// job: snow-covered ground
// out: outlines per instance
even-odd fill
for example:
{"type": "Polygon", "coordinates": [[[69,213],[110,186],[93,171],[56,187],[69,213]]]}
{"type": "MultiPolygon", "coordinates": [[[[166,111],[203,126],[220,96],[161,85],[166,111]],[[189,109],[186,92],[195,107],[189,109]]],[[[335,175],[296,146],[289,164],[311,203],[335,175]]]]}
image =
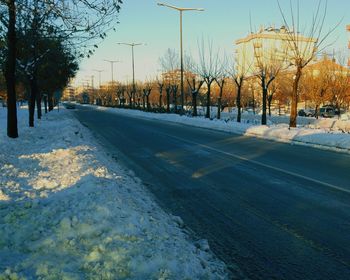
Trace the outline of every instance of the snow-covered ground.
{"type": "Polygon", "coordinates": [[[104,152],[91,135],[67,110],[55,111],[43,116],[42,120],[36,122],[36,128],[27,128],[27,110],[19,110],[19,138],[10,140],[6,136],[6,110],[0,107],[0,279],[226,279],[225,266],[212,255],[205,241],[191,241],[184,229],[180,218],[168,215],[158,206],[139,180],[129,171],[120,166],[104,152]]]}
{"type": "MultiPolygon", "coordinates": [[[[162,120],[205,128],[213,129],[223,131],[262,138],[277,141],[295,144],[307,145],[319,148],[342,152],[350,153],[350,121],[345,116],[339,120],[335,118],[329,119],[322,118],[318,119],[306,117],[298,117],[298,123],[302,123],[296,128],[289,128],[288,122],[289,118],[286,116],[274,116],[269,118],[268,125],[259,125],[261,116],[250,114],[243,114],[241,123],[224,118],[220,120],[214,119],[210,120],[203,117],[198,117],[182,116],[175,114],[167,114],[151,113],[137,110],[109,108],[97,106],[93,106],[98,109],[136,117],[162,120]]],[[[93,105],[83,105],[86,106],[91,106],[93,105]]]]}

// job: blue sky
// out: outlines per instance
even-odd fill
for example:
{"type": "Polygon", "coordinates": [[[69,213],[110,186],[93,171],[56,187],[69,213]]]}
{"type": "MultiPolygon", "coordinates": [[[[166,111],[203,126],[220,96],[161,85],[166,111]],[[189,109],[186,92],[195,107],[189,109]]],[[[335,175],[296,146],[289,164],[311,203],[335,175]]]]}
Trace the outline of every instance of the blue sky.
{"type": "MultiPolygon", "coordinates": [[[[117,42],[137,42],[146,43],[146,45],[135,47],[135,76],[137,80],[142,80],[155,77],[160,70],[158,60],[165,52],[167,48],[179,49],[179,12],[157,5],[157,1],[151,0],[124,0],[118,19],[120,23],[117,27],[116,32],[110,32],[106,40],[99,44],[99,48],[91,58],[83,60],[75,84],[80,85],[86,80],[91,80],[91,75],[94,75],[94,86],[98,85],[98,73],[94,69],[105,70],[101,74],[101,82],[111,81],[111,66],[103,59],[123,61],[114,65],[114,80],[122,81],[131,80],[132,76],[131,63],[131,47],[117,45],[117,42]]],[[[243,1],[229,0],[167,0],[162,2],[181,7],[205,8],[204,12],[190,11],[183,14],[183,40],[184,50],[195,56],[198,48],[197,44],[202,38],[212,40],[215,46],[223,53],[233,53],[235,40],[246,36],[250,30],[250,19],[249,14],[251,14],[252,29],[257,30],[262,25],[280,27],[282,23],[282,18],[277,5],[277,0],[247,0],[243,1]]],[[[350,0],[328,0],[327,15],[324,30],[334,27],[341,19],[342,21],[327,43],[335,42],[332,46],[328,48],[328,52],[346,48],[349,37],[345,29],[346,24],[350,24],[350,0]]],[[[303,26],[310,24],[312,16],[319,0],[299,0],[300,12],[300,20],[303,26]]],[[[282,6],[289,16],[289,0],[279,0],[282,6]]],[[[296,7],[297,0],[291,0],[296,7]]]]}

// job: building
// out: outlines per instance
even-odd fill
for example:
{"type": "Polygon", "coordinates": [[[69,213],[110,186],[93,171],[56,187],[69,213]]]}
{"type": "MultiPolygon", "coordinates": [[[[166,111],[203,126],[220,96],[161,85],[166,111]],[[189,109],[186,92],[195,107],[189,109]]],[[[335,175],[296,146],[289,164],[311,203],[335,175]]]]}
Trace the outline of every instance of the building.
{"type": "Polygon", "coordinates": [[[317,40],[313,38],[308,38],[294,32],[290,32],[283,26],[278,29],[271,27],[265,29],[261,28],[258,32],[249,34],[247,37],[240,39],[235,42],[236,46],[236,70],[240,72],[245,72],[252,75],[261,64],[278,63],[284,63],[286,67],[291,63],[294,56],[293,45],[296,42],[300,51],[306,56],[309,57],[315,53],[315,45],[317,40]]]}
{"type": "Polygon", "coordinates": [[[73,101],[75,100],[75,89],[72,85],[68,85],[65,89],[63,93],[63,98],[64,100],[73,101]]]}

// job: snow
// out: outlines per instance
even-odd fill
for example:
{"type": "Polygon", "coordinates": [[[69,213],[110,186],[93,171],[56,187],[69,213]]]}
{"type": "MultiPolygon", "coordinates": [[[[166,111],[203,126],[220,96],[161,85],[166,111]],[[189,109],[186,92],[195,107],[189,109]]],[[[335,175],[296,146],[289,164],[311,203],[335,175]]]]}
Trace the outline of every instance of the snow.
{"type": "MultiPolygon", "coordinates": [[[[153,119],[210,129],[250,136],[281,142],[311,146],[317,148],[341,152],[350,153],[350,119],[346,114],[340,119],[333,118],[329,119],[322,118],[318,119],[307,117],[298,117],[298,121],[299,125],[295,128],[290,128],[288,124],[290,118],[286,116],[273,116],[268,118],[268,125],[258,125],[261,121],[261,115],[257,115],[246,113],[242,114],[242,122],[239,123],[234,120],[234,115],[223,114],[223,119],[206,119],[202,116],[194,117],[184,115],[151,113],[137,110],[109,108],[98,106],[93,106],[96,109],[129,116],[146,119],[153,119]]],[[[85,106],[91,106],[93,105],[82,105],[85,106]]]]}
{"type": "Polygon", "coordinates": [[[79,123],[68,110],[53,111],[37,121],[35,129],[27,127],[27,110],[22,109],[18,111],[19,128],[20,138],[10,139],[5,136],[6,110],[0,109],[0,279],[227,279],[225,265],[214,257],[206,240],[195,242],[189,238],[181,218],[172,216],[164,212],[155,202],[140,180],[113,159],[100,147],[88,130],[79,123]]]}

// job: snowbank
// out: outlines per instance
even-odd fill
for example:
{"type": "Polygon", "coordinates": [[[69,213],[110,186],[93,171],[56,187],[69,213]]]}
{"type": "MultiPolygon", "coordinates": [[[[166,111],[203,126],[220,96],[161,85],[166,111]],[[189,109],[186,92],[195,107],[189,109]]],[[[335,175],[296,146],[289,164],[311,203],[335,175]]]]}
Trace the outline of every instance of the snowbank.
{"type": "Polygon", "coordinates": [[[0,108],[0,275],[0,279],[226,279],[225,266],[209,252],[207,246],[198,246],[206,242],[198,242],[197,246],[189,240],[180,218],[170,216],[160,209],[138,179],[133,177],[131,172],[116,164],[94,141],[90,133],[75,120],[68,111],[52,112],[37,121],[37,127],[30,129],[26,127],[27,111],[19,110],[20,135],[18,139],[8,139],[5,135],[5,110],[0,108]]]}
{"type": "MultiPolygon", "coordinates": [[[[304,125],[300,125],[296,128],[289,128],[288,124],[284,123],[290,121],[284,116],[275,116],[271,118],[268,125],[259,125],[260,120],[258,116],[251,115],[243,117],[242,124],[235,121],[224,119],[220,120],[214,119],[210,120],[203,117],[196,117],[182,116],[175,114],[166,114],[152,113],[135,110],[110,108],[94,106],[94,108],[119,114],[124,114],[129,116],[168,121],[182,124],[211,129],[251,136],[277,141],[305,145],[341,152],[345,152],[350,153],[350,120],[340,119],[330,119],[298,118],[298,123],[301,119],[304,125]],[[276,121],[273,124],[272,120],[276,121]]],[[[83,105],[87,107],[92,105],[83,105]]]]}

